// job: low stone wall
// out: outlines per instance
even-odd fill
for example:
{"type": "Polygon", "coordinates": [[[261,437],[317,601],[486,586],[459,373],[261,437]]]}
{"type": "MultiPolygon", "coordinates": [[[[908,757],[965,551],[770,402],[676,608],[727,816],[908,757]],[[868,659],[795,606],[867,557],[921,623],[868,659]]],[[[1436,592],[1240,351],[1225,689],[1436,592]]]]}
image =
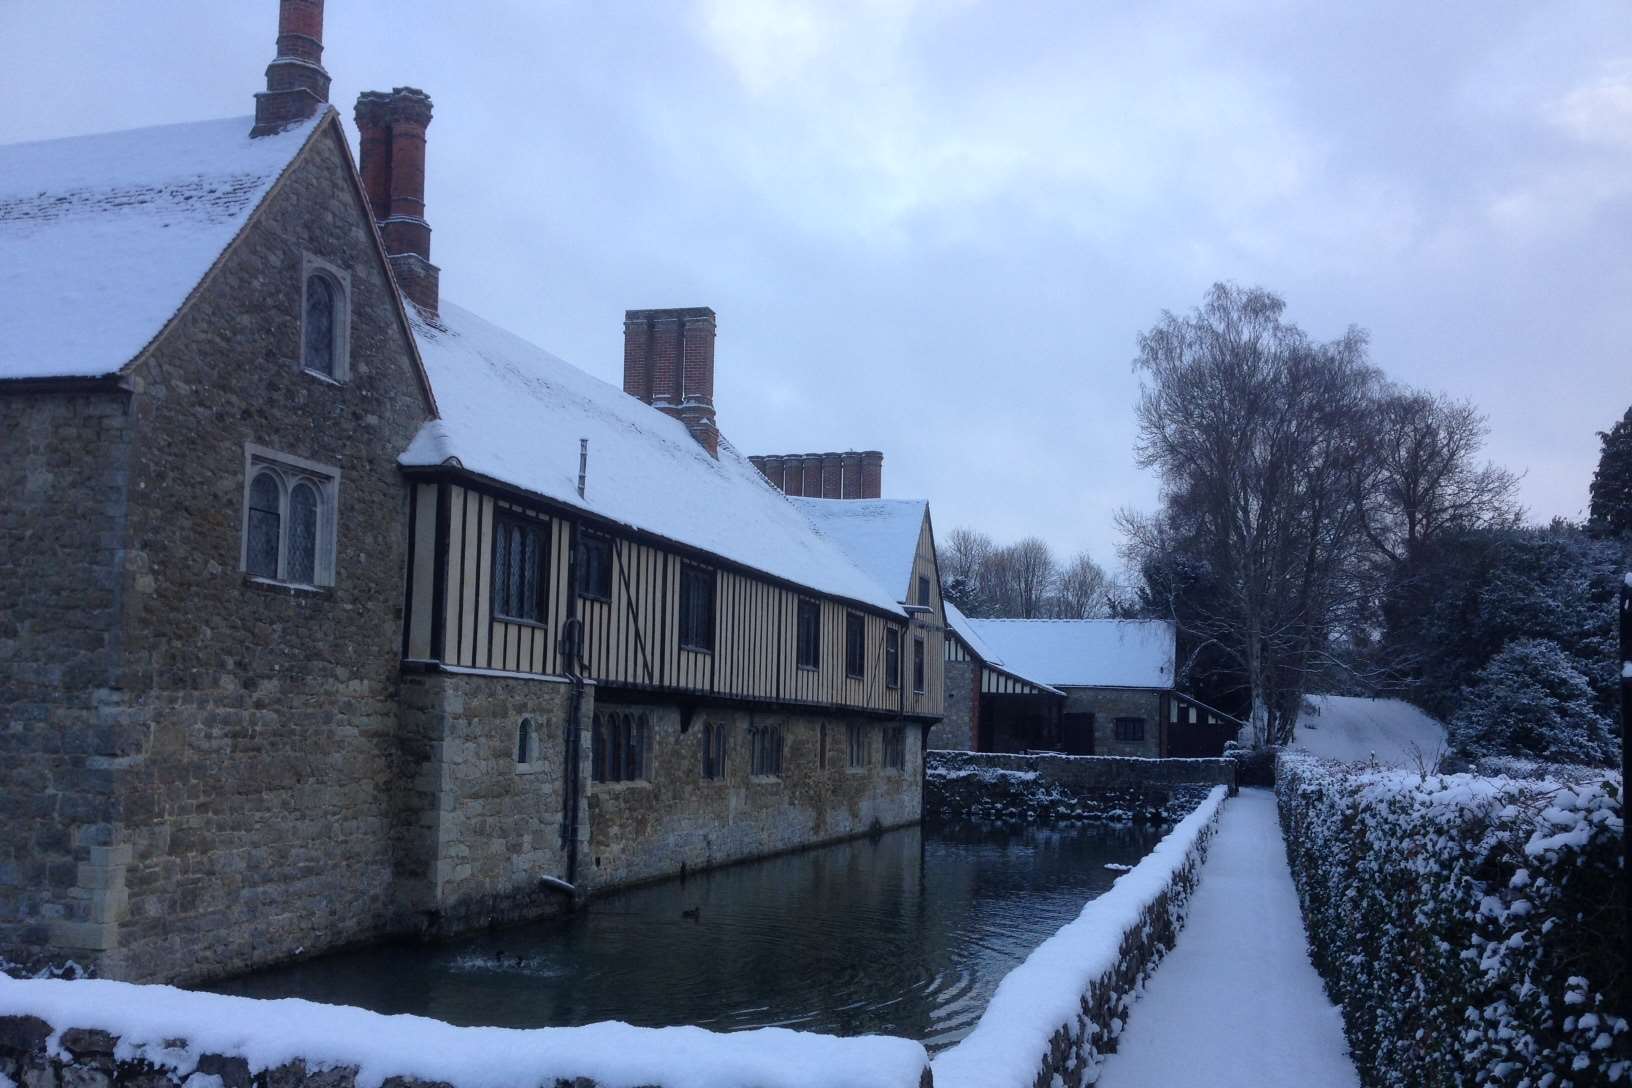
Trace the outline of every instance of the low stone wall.
{"type": "Polygon", "coordinates": [[[925,756],[925,819],[934,821],[981,820],[1023,820],[1029,822],[1073,819],[1167,821],[1181,819],[1198,804],[1215,784],[1236,790],[1236,765],[1229,759],[1171,759],[930,751],[925,756]]]}
{"type": "Polygon", "coordinates": [[[1045,1088],[1096,1083],[1105,1055],[1113,1052],[1134,1001],[1181,931],[1226,794],[1226,787],[1216,786],[1133,870],[1120,877],[1110,891],[1087,904],[1082,913],[1036,949],[1002,981],[972,1034],[934,1059],[932,1070],[937,1088],[1045,1088]]]}
{"type": "Polygon", "coordinates": [[[845,1038],[773,1028],[718,1034],[697,1027],[639,1028],[619,1023],[528,1030],[460,1027],[416,1016],[384,1016],[354,1008],[295,1001],[264,1001],[99,980],[18,980],[0,974],[0,1086],[7,1088],[428,1088],[834,1088],[931,1088],[925,1048],[910,1040],[879,1036],[845,1038]]]}

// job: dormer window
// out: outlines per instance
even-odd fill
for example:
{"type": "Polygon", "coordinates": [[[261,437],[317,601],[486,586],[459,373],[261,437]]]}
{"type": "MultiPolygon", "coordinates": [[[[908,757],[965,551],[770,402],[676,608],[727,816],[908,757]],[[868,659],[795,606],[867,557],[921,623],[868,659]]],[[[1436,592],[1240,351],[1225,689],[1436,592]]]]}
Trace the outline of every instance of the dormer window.
{"type": "Polygon", "coordinates": [[[337,382],[346,380],[349,374],[349,276],[335,267],[309,254],[305,256],[301,322],[301,365],[306,372],[337,382]]]}

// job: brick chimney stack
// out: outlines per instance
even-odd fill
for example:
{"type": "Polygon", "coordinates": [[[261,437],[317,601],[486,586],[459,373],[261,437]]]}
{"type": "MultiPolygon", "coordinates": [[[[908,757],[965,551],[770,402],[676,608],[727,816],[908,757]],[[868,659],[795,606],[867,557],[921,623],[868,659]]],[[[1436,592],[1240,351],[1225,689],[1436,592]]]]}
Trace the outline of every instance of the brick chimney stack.
{"type": "Polygon", "coordinates": [[[425,217],[426,131],[431,120],[433,105],[428,95],[415,87],[398,87],[389,92],[363,92],[357,100],[354,116],[359,130],[359,172],[402,294],[429,316],[435,317],[439,304],[439,268],[430,262],[431,229],[425,217]]]}
{"type": "Polygon", "coordinates": [[[274,133],[313,116],[327,104],[331,78],[322,65],[324,0],[280,0],[276,56],[266,70],[267,90],[256,94],[255,122],[250,135],[259,136],[274,133]]]}
{"type": "Polygon", "coordinates": [[[716,315],[709,307],[625,311],[624,392],[682,421],[693,436],[712,456],[718,457],[718,434],[713,403],[716,315]]]}
{"type": "Polygon", "coordinates": [[[877,499],[881,497],[883,452],[874,450],[835,452],[817,454],[757,455],[748,458],[773,486],[790,496],[815,497],[838,499],[877,499]]]}

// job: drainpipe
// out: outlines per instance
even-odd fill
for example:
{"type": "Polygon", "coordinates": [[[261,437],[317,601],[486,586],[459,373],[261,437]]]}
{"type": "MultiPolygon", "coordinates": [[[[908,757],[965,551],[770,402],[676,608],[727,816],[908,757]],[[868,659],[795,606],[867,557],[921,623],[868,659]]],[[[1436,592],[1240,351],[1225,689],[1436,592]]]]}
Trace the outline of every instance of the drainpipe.
{"type": "Polygon", "coordinates": [[[573,687],[569,725],[564,738],[563,812],[561,833],[566,856],[566,882],[576,888],[576,870],[578,857],[579,801],[582,789],[581,776],[581,713],[586,682],[581,670],[582,621],[578,614],[577,575],[578,561],[577,536],[579,525],[574,521],[569,524],[569,557],[567,585],[568,616],[561,629],[558,652],[562,654],[566,673],[573,687]]]}

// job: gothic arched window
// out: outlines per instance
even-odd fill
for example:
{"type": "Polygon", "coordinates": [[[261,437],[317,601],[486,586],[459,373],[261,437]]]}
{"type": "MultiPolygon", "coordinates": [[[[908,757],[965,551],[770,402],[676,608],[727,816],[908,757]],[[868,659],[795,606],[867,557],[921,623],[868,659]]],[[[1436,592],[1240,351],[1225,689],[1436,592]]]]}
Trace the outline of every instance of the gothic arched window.
{"type": "Polygon", "coordinates": [[[349,277],[342,271],[312,256],[306,255],[301,307],[301,365],[304,370],[335,381],[345,381],[349,376],[349,277]]]}

